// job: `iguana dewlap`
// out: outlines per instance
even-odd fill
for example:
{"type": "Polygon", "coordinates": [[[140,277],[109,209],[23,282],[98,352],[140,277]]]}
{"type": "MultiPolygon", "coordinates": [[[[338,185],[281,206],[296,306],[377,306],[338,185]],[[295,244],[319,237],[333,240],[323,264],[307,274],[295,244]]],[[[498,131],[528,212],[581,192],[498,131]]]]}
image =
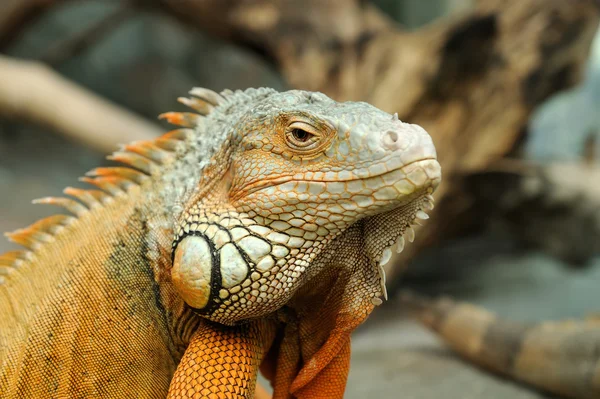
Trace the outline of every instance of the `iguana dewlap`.
{"type": "Polygon", "coordinates": [[[195,88],[190,99],[180,99],[198,113],[168,113],[163,117],[183,127],[153,141],[132,143],[110,157],[126,166],[94,169],[84,180],[96,190],[65,189],[70,198],[47,198],[37,201],[62,206],[73,215],[56,215],[8,236],[28,249],[0,256],[0,398],[99,397],[252,398],[259,366],[274,387],[274,398],[342,398],[348,371],[351,333],[385,297],[383,265],[390,259],[394,245],[401,251],[405,234],[411,242],[415,234],[409,225],[433,205],[431,195],[441,180],[440,168],[431,139],[425,131],[365,103],[338,103],[319,93],[262,89],[219,93],[195,88]]]}

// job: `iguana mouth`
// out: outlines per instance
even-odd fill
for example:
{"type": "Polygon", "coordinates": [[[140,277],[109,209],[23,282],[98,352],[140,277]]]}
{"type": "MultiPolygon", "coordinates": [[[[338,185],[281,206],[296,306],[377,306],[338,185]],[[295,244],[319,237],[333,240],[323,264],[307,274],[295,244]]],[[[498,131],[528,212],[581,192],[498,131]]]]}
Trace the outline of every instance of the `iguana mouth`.
{"type": "Polygon", "coordinates": [[[295,175],[286,175],[268,179],[264,179],[254,184],[249,184],[232,194],[232,197],[238,199],[265,189],[271,187],[281,186],[285,184],[294,184],[303,182],[310,183],[347,183],[355,181],[366,181],[394,174],[416,164],[431,161],[436,161],[436,158],[431,157],[427,157],[412,161],[406,164],[400,165],[393,164],[389,168],[389,163],[385,162],[378,163],[377,166],[385,169],[381,172],[363,176],[363,173],[358,173],[358,171],[345,171],[337,172],[335,176],[328,176],[327,173],[319,172],[321,173],[307,172],[301,176],[295,175]]]}

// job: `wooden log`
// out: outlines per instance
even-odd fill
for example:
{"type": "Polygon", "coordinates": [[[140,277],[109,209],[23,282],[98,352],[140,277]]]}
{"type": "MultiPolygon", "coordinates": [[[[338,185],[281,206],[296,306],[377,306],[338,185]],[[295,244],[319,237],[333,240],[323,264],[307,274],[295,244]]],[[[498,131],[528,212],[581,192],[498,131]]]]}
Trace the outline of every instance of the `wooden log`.
{"type": "Polygon", "coordinates": [[[422,125],[433,137],[446,178],[436,195],[439,204],[429,223],[418,232],[415,244],[409,246],[389,271],[391,279],[398,275],[406,261],[421,249],[458,232],[469,223],[470,198],[461,193],[460,176],[465,172],[475,172],[511,152],[522,139],[532,110],[551,95],[574,85],[580,80],[592,40],[597,28],[600,5],[594,0],[480,0],[473,11],[462,16],[443,19],[414,32],[405,32],[365,0],[308,0],[300,2],[291,0],[202,0],[159,0],[163,9],[213,35],[251,48],[271,60],[293,87],[324,92],[337,100],[365,100],[391,113],[397,112],[401,119],[422,125]]]}
{"type": "Polygon", "coordinates": [[[105,153],[109,153],[117,149],[117,145],[139,140],[146,140],[157,136],[163,131],[158,126],[124,109],[69,81],[41,63],[19,60],[0,55],[0,117],[32,122],[48,127],[64,135],[105,153]]]}
{"type": "Polygon", "coordinates": [[[593,163],[571,162],[555,162],[544,164],[538,164],[516,160],[504,160],[492,165],[487,169],[464,176],[461,190],[473,205],[469,211],[473,216],[473,228],[481,228],[484,223],[514,238],[524,246],[544,251],[576,267],[584,267],[590,259],[600,253],[600,188],[595,182],[600,181],[600,165],[593,163]]]}

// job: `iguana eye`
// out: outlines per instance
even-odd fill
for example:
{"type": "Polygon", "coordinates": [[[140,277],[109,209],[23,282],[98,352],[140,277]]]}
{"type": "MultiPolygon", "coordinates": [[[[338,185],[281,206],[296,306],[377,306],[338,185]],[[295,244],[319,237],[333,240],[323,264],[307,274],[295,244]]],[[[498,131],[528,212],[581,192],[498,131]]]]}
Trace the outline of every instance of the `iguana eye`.
{"type": "Polygon", "coordinates": [[[320,138],[318,132],[315,127],[305,122],[296,121],[290,124],[287,129],[285,136],[288,146],[294,149],[303,150],[310,149],[316,145],[320,138]]]}
{"type": "Polygon", "coordinates": [[[305,142],[309,140],[310,136],[312,136],[312,135],[304,130],[302,130],[297,128],[292,130],[292,135],[294,139],[300,142],[305,142]]]}

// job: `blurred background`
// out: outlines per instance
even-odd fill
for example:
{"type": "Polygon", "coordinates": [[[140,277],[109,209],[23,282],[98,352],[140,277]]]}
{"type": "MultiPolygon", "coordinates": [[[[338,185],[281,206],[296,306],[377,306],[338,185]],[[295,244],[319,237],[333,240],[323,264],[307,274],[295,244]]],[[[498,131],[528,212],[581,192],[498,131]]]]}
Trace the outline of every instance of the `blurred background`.
{"type": "MultiPolygon", "coordinates": [[[[428,333],[405,318],[395,298],[404,287],[432,295],[448,295],[488,307],[502,315],[520,320],[578,318],[600,311],[600,150],[600,41],[596,37],[600,7],[597,1],[531,0],[313,0],[309,1],[175,0],[120,1],[103,0],[1,0],[0,11],[0,231],[13,231],[55,211],[42,206],[31,206],[30,199],[59,194],[91,168],[108,163],[103,157],[120,143],[155,136],[170,128],[157,120],[158,113],[184,109],[175,100],[195,85],[217,90],[267,86],[281,90],[296,88],[321,91],[338,100],[364,100],[425,128],[433,135],[445,175],[430,222],[418,231],[416,242],[392,263],[388,272],[390,300],[378,309],[356,334],[347,397],[459,398],[542,398],[547,396],[468,365],[451,354],[428,333]]],[[[5,241],[0,241],[0,252],[17,247],[5,241]]]]}

